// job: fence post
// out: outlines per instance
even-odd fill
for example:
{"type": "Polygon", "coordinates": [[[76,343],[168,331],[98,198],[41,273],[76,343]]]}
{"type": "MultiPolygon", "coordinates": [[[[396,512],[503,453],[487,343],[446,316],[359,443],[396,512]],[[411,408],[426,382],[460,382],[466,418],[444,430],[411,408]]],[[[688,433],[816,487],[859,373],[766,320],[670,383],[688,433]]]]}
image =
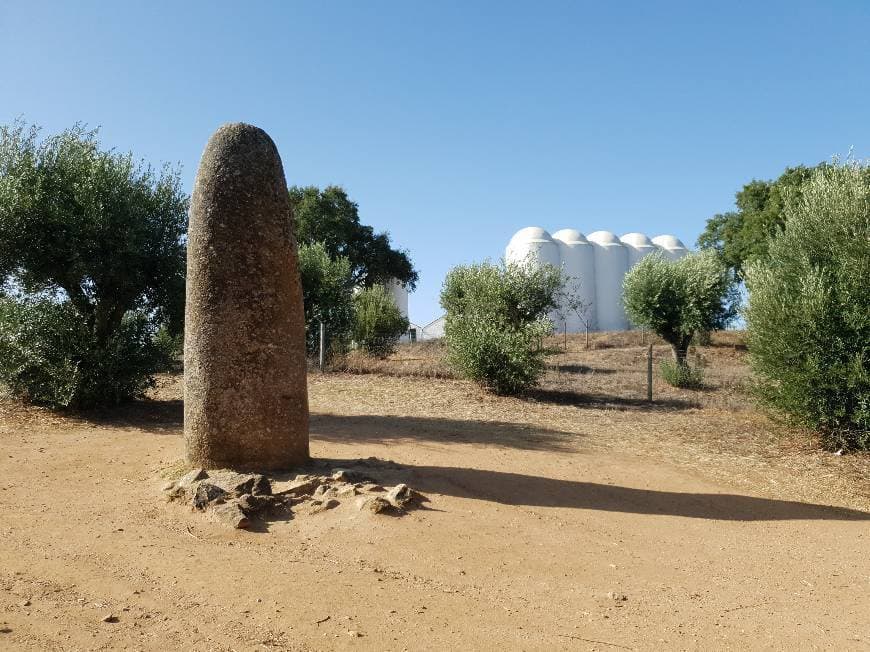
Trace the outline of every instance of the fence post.
{"type": "Polygon", "coordinates": [[[321,372],[323,372],[324,366],[324,355],[325,333],[325,327],[323,322],[321,320],[320,324],[319,337],[319,367],[321,372]]]}
{"type": "Polygon", "coordinates": [[[647,354],[647,401],[652,403],[653,397],[653,375],[652,371],[653,347],[652,341],[649,342],[647,354]]]}

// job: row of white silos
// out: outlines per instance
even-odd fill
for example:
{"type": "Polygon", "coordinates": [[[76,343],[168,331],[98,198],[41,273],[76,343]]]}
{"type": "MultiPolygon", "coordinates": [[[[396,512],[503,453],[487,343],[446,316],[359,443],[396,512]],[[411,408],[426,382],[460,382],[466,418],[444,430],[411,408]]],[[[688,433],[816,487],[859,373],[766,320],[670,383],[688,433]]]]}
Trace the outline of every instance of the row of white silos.
{"type": "Polygon", "coordinates": [[[553,316],[557,329],[567,328],[567,332],[580,332],[588,326],[589,330],[625,330],[630,328],[622,303],[622,283],[626,272],[645,256],[657,251],[669,259],[677,260],[689,252],[680,240],[670,235],[657,236],[651,240],[641,233],[630,233],[619,238],[609,231],[597,231],[586,236],[574,229],[563,229],[551,235],[541,227],[526,227],[515,234],[506,248],[506,261],[515,263],[548,264],[561,268],[573,287],[569,289],[587,309],[582,314],[564,309],[560,311],[563,321],[558,314],[553,316]]]}

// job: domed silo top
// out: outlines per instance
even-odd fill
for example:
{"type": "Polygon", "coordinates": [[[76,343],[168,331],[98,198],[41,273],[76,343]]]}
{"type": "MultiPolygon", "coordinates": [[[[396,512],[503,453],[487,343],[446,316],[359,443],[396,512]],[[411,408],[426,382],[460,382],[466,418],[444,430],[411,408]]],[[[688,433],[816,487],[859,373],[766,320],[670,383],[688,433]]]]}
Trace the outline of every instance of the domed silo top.
{"type": "Polygon", "coordinates": [[[677,238],[672,235],[660,235],[652,238],[652,243],[662,248],[671,250],[686,249],[685,245],[677,238]]]}
{"type": "Polygon", "coordinates": [[[592,233],[587,236],[587,240],[600,245],[623,245],[614,233],[604,230],[600,230],[592,233]]]}
{"type": "Polygon", "coordinates": [[[535,265],[547,264],[559,267],[561,262],[557,244],[546,230],[540,227],[526,227],[517,232],[511,239],[506,249],[505,256],[508,263],[524,263],[528,262],[535,265]]]}
{"type": "Polygon", "coordinates": [[[562,229],[556,232],[552,235],[553,240],[561,241],[566,244],[588,244],[587,238],[580,232],[574,229],[566,228],[567,229],[562,229]]]}
{"type": "Polygon", "coordinates": [[[620,239],[620,241],[627,245],[638,248],[643,247],[655,247],[654,243],[644,234],[637,232],[633,232],[623,235],[620,239]]]}
{"type": "Polygon", "coordinates": [[[514,234],[509,243],[509,247],[513,244],[532,242],[545,241],[549,242],[553,240],[551,236],[544,228],[532,226],[530,227],[525,227],[514,234]]]}

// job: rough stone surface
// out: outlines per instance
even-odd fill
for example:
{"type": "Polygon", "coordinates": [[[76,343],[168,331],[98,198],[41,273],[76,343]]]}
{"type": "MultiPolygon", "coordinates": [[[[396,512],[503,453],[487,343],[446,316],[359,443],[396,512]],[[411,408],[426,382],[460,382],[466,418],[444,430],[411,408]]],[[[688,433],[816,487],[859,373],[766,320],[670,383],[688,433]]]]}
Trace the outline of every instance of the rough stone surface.
{"type": "Polygon", "coordinates": [[[416,500],[415,492],[405,484],[398,484],[389,491],[386,495],[387,500],[397,507],[403,508],[416,500]]]}
{"type": "Polygon", "coordinates": [[[332,498],[324,500],[312,500],[308,510],[309,514],[315,514],[332,509],[340,505],[340,501],[332,498]]]}
{"type": "Polygon", "coordinates": [[[398,510],[392,503],[379,496],[374,496],[365,498],[360,501],[360,510],[364,511],[368,511],[375,514],[386,513],[394,513],[398,510]]]}
{"type": "Polygon", "coordinates": [[[188,241],[187,294],[185,321],[185,381],[184,414],[187,461],[202,467],[259,470],[279,469],[305,463],[308,458],[308,408],[302,296],[289,199],[282,164],[275,145],[263,130],[236,122],[222,126],[210,139],[202,156],[191,201],[188,241]]]}
{"type": "Polygon", "coordinates": [[[269,495],[255,495],[249,494],[239,497],[238,504],[242,511],[248,516],[256,515],[270,511],[282,505],[281,501],[274,497],[269,495]]]}
{"type": "Polygon", "coordinates": [[[201,481],[196,488],[193,494],[192,503],[194,508],[201,510],[205,509],[212,502],[224,499],[227,495],[226,491],[218,486],[206,481],[201,481]]]}
{"type": "Polygon", "coordinates": [[[287,488],[280,491],[278,495],[289,496],[300,496],[313,493],[320,486],[323,481],[322,479],[317,477],[300,479],[298,476],[296,482],[287,488]]]}
{"type": "Polygon", "coordinates": [[[209,508],[212,515],[220,522],[237,529],[247,529],[250,525],[250,521],[244,513],[238,503],[234,502],[223,503],[209,508]]]}
{"type": "Polygon", "coordinates": [[[197,482],[209,478],[207,473],[202,467],[191,471],[184,475],[177,481],[176,485],[182,489],[186,490],[193,486],[197,482]]]}
{"type": "Polygon", "coordinates": [[[169,500],[182,500],[220,522],[234,528],[249,528],[252,521],[289,520],[302,515],[313,517],[323,512],[355,504],[360,510],[399,517],[427,502],[427,498],[404,483],[386,487],[376,482],[379,475],[374,469],[389,467],[364,460],[351,462],[350,469],[330,469],[329,465],[315,461],[303,468],[308,472],[297,474],[291,479],[282,473],[271,475],[247,474],[227,469],[220,469],[207,472],[200,470],[184,476],[183,489],[181,480],[170,485],[171,489],[164,489],[169,500]],[[367,477],[367,482],[353,482],[357,477],[370,475],[370,469],[376,478],[367,477]]]}

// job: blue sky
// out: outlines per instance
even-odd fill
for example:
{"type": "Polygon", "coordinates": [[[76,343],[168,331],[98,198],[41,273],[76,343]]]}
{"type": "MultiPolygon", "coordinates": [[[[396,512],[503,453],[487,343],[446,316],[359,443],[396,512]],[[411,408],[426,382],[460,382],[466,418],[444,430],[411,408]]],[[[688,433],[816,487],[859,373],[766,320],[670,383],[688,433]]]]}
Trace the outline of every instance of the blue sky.
{"type": "Polygon", "coordinates": [[[835,154],[870,155],[870,2],[487,2],[339,1],[281,2],[4,2],[0,3],[0,123],[20,115],[54,133],[79,120],[100,128],[103,143],[154,162],[181,162],[188,192],[206,139],[221,122],[243,120],[265,128],[279,145],[289,184],[342,184],[359,204],[363,221],[390,233],[397,244],[409,250],[422,276],[410,303],[412,320],[423,323],[439,314],[437,297],[446,270],[457,264],[501,256],[508,238],[522,226],[671,233],[692,245],[709,215],[730,209],[735,191],[749,179],[776,177],[786,165],[816,163],[835,154]]]}

